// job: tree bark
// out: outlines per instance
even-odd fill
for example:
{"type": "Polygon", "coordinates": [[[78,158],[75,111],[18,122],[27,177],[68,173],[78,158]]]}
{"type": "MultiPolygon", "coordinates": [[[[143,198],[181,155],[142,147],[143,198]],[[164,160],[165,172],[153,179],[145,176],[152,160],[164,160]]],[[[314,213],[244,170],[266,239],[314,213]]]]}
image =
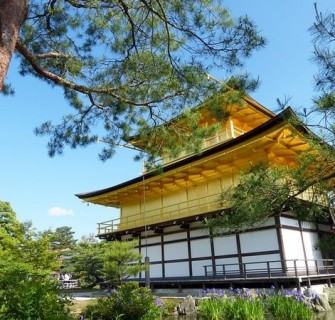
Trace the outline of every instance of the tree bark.
{"type": "Polygon", "coordinates": [[[25,18],[28,4],[28,0],[0,0],[0,91],[2,91],[5,77],[7,73],[8,69],[15,47],[18,38],[21,25],[25,18]]]}

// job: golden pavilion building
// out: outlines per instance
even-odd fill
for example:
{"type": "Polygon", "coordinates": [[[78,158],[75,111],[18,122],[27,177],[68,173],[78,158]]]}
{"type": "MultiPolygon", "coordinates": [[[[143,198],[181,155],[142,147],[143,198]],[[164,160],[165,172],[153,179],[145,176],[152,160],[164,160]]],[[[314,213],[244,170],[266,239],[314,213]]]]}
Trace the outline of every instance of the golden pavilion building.
{"type": "MultiPolygon", "coordinates": [[[[288,120],[294,112],[289,108],[276,115],[249,97],[244,97],[243,107],[232,105],[229,109],[229,117],[221,121],[215,135],[204,141],[201,152],[190,154],[183,154],[174,159],[162,156],[160,170],[149,170],[142,175],[109,188],[76,195],[81,199],[90,203],[119,208],[120,212],[119,218],[98,224],[98,238],[109,240],[137,239],[139,251],[150,259],[150,273],[151,283],[155,286],[194,286],[253,283],[265,283],[286,284],[292,282],[299,284],[330,280],[335,276],[333,260],[323,256],[318,246],[319,239],[325,234],[333,232],[330,221],[317,223],[298,220],[290,211],[270,218],[265,222],[240,233],[212,235],[204,222],[206,218],[224,213],[225,208],[221,200],[222,193],[230,186],[237,185],[241,172],[259,163],[270,165],[292,165],[299,154],[309,148],[304,135],[309,132],[303,125],[293,123],[288,120]]],[[[205,111],[201,120],[202,125],[214,121],[205,111]]],[[[138,274],[137,280],[144,283],[144,274],[138,274]]]]}

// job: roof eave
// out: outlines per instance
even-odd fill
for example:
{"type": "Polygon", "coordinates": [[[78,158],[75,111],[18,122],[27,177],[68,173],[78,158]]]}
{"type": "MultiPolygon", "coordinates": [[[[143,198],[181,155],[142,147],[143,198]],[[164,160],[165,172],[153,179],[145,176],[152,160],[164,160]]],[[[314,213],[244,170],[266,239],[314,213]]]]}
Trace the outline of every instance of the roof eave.
{"type": "MultiPolygon", "coordinates": [[[[163,172],[167,172],[174,169],[194,161],[200,159],[238,144],[248,140],[262,132],[267,130],[272,127],[282,122],[286,121],[290,118],[294,117],[298,119],[296,115],[292,109],[288,107],[276,116],[268,121],[259,126],[252,130],[231,140],[229,140],[197,154],[190,155],[190,156],[180,160],[164,166],[156,170],[151,171],[135,178],[114,186],[90,192],[76,194],[74,195],[83,200],[98,196],[121,189],[127,186],[143,181],[143,179],[147,179],[155,176],[163,172]]],[[[294,125],[296,129],[302,133],[315,136],[312,132],[301,123],[297,121],[294,125]]]]}

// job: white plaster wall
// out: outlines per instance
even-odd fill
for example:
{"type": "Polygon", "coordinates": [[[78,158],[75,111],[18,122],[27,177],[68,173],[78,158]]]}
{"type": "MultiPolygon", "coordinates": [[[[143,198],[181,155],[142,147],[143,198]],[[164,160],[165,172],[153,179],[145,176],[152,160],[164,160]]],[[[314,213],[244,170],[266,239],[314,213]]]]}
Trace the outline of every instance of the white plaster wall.
{"type": "Polygon", "coordinates": [[[203,266],[208,265],[212,265],[212,260],[201,260],[197,261],[193,261],[192,264],[192,270],[193,276],[203,276],[205,275],[204,268],[203,266]]]}
{"type": "MultiPolygon", "coordinates": [[[[304,245],[305,245],[306,258],[309,259],[315,260],[322,259],[322,254],[320,250],[319,250],[317,246],[319,240],[318,235],[316,232],[312,232],[304,231],[303,234],[304,245]]],[[[316,268],[315,263],[314,261],[308,261],[308,265],[314,267],[312,268],[316,268]]],[[[323,265],[320,260],[319,262],[318,260],[318,265],[323,265]]]]}
{"type": "Polygon", "coordinates": [[[205,257],[211,256],[211,250],[210,243],[210,239],[206,238],[208,239],[205,239],[191,240],[191,256],[192,258],[205,257]]]}
{"type": "Polygon", "coordinates": [[[150,244],[156,243],[160,243],[161,242],[161,238],[160,236],[156,236],[154,237],[146,238],[142,238],[141,241],[141,245],[150,244]]]}
{"type": "Polygon", "coordinates": [[[180,239],[186,239],[187,237],[187,233],[185,232],[179,232],[181,233],[176,233],[164,235],[164,241],[168,241],[180,239]]]}
{"type": "Polygon", "coordinates": [[[264,230],[251,232],[247,232],[242,234],[240,234],[240,238],[241,248],[242,253],[257,252],[263,251],[278,250],[279,247],[278,242],[276,231],[274,228],[269,230],[264,230]]]}
{"type": "Polygon", "coordinates": [[[146,254],[146,251],[150,260],[150,262],[156,261],[160,261],[162,260],[161,249],[161,245],[155,245],[153,246],[148,246],[147,248],[147,252],[146,249],[146,247],[142,247],[141,252],[143,257],[143,261],[146,254]]]}
{"type": "Polygon", "coordinates": [[[164,256],[165,260],[184,259],[188,258],[188,248],[186,240],[185,242],[182,242],[167,244],[164,245],[164,256]]]}
{"type": "Polygon", "coordinates": [[[162,276],[162,264],[151,264],[150,267],[150,277],[155,278],[161,278],[162,276]]]}
{"type": "Polygon", "coordinates": [[[188,262],[178,262],[174,263],[165,263],[165,276],[168,277],[174,277],[189,276],[189,266],[188,262]]]}
{"type": "Polygon", "coordinates": [[[284,217],[280,217],[280,221],[282,225],[290,226],[299,227],[299,223],[298,220],[290,218],[284,217]]]}
{"type": "Polygon", "coordinates": [[[216,256],[219,255],[224,255],[237,254],[237,249],[236,236],[234,235],[230,235],[226,236],[216,237],[213,239],[214,243],[214,251],[216,256]]]}
{"type": "MultiPolygon", "coordinates": [[[[292,230],[283,228],[282,230],[282,234],[284,250],[284,255],[287,260],[298,259],[304,259],[304,255],[300,231],[292,230]]],[[[293,268],[294,264],[292,260],[287,262],[287,267],[293,268]]],[[[297,266],[302,267],[306,264],[302,261],[297,261],[297,266]]]]}
{"type": "MultiPolygon", "coordinates": [[[[250,256],[242,257],[242,262],[244,263],[257,262],[261,262],[259,263],[247,264],[246,267],[247,270],[258,269],[266,269],[267,265],[266,261],[276,261],[280,260],[280,255],[278,254],[272,254],[268,255],[262,255],[250,256]]],[[[270,265],[271,268],[281,268],[281,263],[279,262],[271,262],[270,265]]]]}
{"type": "MultiPolygon", "coordinates": [[[[225,266],[225,270],[228,271],[238,271],[239,269],[238,263],[238,259],[237,257],[235,258],[224,258],[216,259],[216,265],[219,265],[224,264],[225,266]]],[[[222,269],[223,268],[217,267],[217,271],[221,271],[222,269]]]]}
{"type": "Polygon", "coordinates": [[[208,228],[202,228],[200,229],[190,230],[190,237],[194,237],[205,236],[209,235],[209,231],[208,228]]]}

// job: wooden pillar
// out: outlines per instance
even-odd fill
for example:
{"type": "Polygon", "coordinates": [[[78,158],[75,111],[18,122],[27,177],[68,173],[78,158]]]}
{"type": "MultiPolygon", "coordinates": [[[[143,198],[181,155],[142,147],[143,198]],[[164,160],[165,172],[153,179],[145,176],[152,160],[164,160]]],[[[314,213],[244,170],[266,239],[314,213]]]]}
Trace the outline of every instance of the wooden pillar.
{"type": "Polygon", "coordinates": [[[146,256],[145,259],[145,267],[146,265],[145,274],[145,286],[148,288],[150,288],[150,260],[148,256],[146,256]]]}
{"type": "Polygon", "coordinates": [[[284,274],[286,274],[287,268],[285,252],[283,240],[281,223],[280,221],[280,217],[281,216],[277,215],[275,217],[275,224],[277,237],[278,245],[280,253],[281,264],[282,268],[284,274]]]}
{"type": "Polygon", "coordinates": [[[302,243],[304,257],[306,270],[306,274],[309,275],[309,271],[308,268],[309,268],[308,264],[306,251],[305,246],[303,235],[302,225],[300,220],[298,220],[299,226],[300,235],[302,243]]]}
{"type": "Polygon", "coordinates": [[[216,276],[216,261],[215,256],[214,243],[213,234],[211,230],[210,233],[210,244],[211,254],[212,266],[213,276],[216,276]]]}
{"type": "MultiPolygon", "coordinates": [[[[139,247],[139,253],[141,254],[142,249],[141,246],[141,231],[139,234],[139,241],[138,239],[139,247]]],[[[141,280],[142,276],[142,272],[139,273],[139,277],[141,280]]]]}
{"type": "Polygon", "coordinates": [[[243,273],[243,265],[242,265],[243,263],[241,249],[240,236],[237,232],[236,237],[237,251],[238,257],[239,269],[242,276],[243,273]]]}
{"type": "Polygon", "coordinates": [[[165,262],[164,245],[164,228],[163,231],[161,234],[161,254],[162,270],[162,277],[165,278],[165,262]]]}
{"type": "Polygon", "coordinates": [[[191,277],[193,276],[192,263],[192,259],[191,261],[192,257],[191,246],[190,231],[191,230],[187,229],[187,238],[188,252],[188,256],[189,272],[189,276],[191,277]]]}
{"type": "Polygon", "coordinates": [[[308,276],[307,281],[307,288],[311,288],[311,280],[308,276]]]}

